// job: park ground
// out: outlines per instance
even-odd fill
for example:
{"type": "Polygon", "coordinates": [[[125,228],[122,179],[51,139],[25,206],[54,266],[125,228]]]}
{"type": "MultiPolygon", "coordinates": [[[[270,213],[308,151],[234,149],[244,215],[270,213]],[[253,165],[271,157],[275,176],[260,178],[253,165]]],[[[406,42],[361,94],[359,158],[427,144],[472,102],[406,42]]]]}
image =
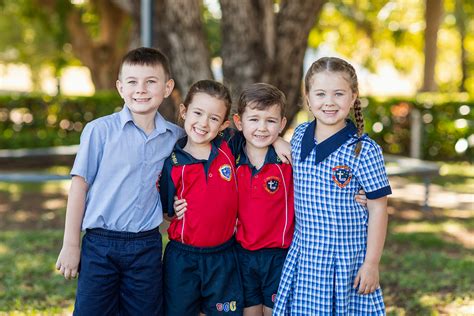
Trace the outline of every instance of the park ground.
{"type": "MultiPolygon", "coordinates": [[[[474,315],[474,194],[474,166],[467,164],[442,166],[443,177],[436,178],[430,189],[430,210],[423,210],[424,188],[418,178],[390,178],[394,193],[390,199],[389,206],[390,221],[387,239],[381,266],[381,279],[388,315],[474,315]]],[[[0,183],[0,315],[71,315],[76,281],[66,281],[55,271],[54,264],[61,245],[68,181],[52,181],[41,184],[25,183],[0,183]]]]}

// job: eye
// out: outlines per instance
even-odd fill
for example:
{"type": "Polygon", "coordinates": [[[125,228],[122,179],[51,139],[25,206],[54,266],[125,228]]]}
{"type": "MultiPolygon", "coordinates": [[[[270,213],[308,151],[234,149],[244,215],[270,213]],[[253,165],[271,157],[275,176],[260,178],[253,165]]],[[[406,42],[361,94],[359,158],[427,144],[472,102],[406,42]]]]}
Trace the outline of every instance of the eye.
{"type": "Polygon", "coordinates": [[[344,93],[340,92],[336,92],[336,94],[335,95],[339,97],[344,95],[344,93]]]}
{"type": "Polygon", "coordinates": [[[146,83],[151,84],[156,83],[156,80],[151,79],[146,81],[148,82],[146,83]]]}
{"type": "Polygon", "coordinates": [[[278,120],[273,119],[269,119],[268,122],[273,124],[278,122],[276,121],[278,120]]]}
{"type": "Polygon", "coordinates": [[[259,121],[255,118],[250,118],[249,121],[254,122],[256,122],[259,121]]]}
{"type": "Polygon", "coordinates": [[[211,117],[211,120],[217,122],[219,122],[219,118],[215,117],[211,117]]]}
{"type": "Polygon", "coordinates": [[[192,112],[192,113],[198,116],[202,114],[200,113],[202,112],[195,110],[193,111],[192,112]]]}
{"type": "Polygon", "coordinates": [[[316,93],[316,96],[319,97],[323,97],[326,95],[324,93],[320,92],[316,93]]]}
{"type": "Polygon", "coordinates": [[[138,82],[135,80],[129,80],[128,82],[127,80],[127,84],[132,85],[136,84],[138,82]]]}

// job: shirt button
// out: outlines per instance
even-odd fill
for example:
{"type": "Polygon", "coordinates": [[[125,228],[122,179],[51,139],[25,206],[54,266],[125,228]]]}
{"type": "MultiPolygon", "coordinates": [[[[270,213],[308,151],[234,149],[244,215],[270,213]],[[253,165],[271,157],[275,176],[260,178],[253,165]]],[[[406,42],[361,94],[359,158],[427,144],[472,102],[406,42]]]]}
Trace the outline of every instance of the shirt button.
{"type": "Polygon", "coordinates": [[[207,176],[212,177],[212,173],[208,173],[210,174],[207,176]]]}
{"type": "Polygon", "coordinates": [[[256,175],[255,178],[258,178],[260,176],[256,175]]]}

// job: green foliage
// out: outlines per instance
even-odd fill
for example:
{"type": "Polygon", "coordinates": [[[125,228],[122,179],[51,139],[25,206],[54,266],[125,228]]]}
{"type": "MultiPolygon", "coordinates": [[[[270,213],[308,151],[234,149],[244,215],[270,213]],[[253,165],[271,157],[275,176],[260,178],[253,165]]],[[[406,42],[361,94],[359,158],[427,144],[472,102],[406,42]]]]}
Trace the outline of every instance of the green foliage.
{"type": "Polygon", "coordinates": [[[443,161],[458,160],[471,161],[474,154],[474,147],[472,143],[474,132],[474,100],[469,100],[463,95],[448,95],[420,94],[415,100],[397,98],[381,100],[374,98],[363,99],[363,105],[368,106],[364,109],[365,131],[381,145],[386,153],[409,156],[410,152],[410,114],[415,108],[420,112],[422,123],[422,146],[421,151],[423,159],[443,161]],[[458,153],[454,150],[459,140],[471,143],[465,152],[458,153]]]}
{"type": "Polygon", "coordinates": [[[86,123],[96,118],[112,113],[124,104],[117,93],[104,93],[89,97],[54,98],[47,96],[0,96],[0,148],[26,148],[45,147],[78,144],[81,131],[86,123]]]}
{"type": "MultiPolygon", "coordinates": [[[[409,156],[410,150],[410,113],[414,108],[420,111],[423,122],[423,135],[422,154],[424,159],[447,161],[451,160],[466,161],[472,160],[474,149],[472,145],[472,140],[474,133],[474,101],[463,100],[462,96],[444,95],[420,95],[416,100],[396,98],[383,100],[374,98],[363,99],[363,105],[369,105],[363,110],[366,124],[366,132],[381,145],[386,153],[409,156]],[[456,153],[455,149],[456,143],[461,139],[470,140],[471,144],[464,153],[456,153]],[[461,106],[470,112],[464,115],[460,111],[461,106]]],[[[68,97],[55,98],[48,96],[29,96],[25,95],[5,96],[0,96],[0,148],[31,148],[78,144],[81,131],[86,123],[94,119],[114,112],[122,107],[122,101],[117,93],[101,93],[91,97],[68,97]]]]}

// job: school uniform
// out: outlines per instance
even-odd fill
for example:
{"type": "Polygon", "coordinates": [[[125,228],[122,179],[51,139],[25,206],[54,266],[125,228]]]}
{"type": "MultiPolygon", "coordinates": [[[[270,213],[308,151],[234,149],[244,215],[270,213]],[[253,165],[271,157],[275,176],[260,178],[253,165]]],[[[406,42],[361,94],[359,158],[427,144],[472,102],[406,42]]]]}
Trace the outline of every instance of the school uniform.
{"type": "Polygon", "coordinates": [[[162,209],[160,200],[154,184],[157,175],[161,173],[164,160],[168,157],[177,139],[183,135],[182,129],[175,125],[166,121],[158,112],[155,117],[155,129],[148,135],[134,124],[130,110],[125,106],[121,111],[95,120],[86,125],[81,135],[81,143],[71,172],[71,176],[82,176],[88,185],[82,229],[85,233],[82,241],[78,283],[74,311],[75,315],[143,314],[152,315],[161,314],[162,310],[161,236],[157,228],[162,221],[162,209]]]}
{"type": "Polygon", "coordinates": [[[237,250],[244,288],[245,308],[261,304],[272,308],[276,295],[283,265],[287,252],[292,240],[294,225],[293,192],[292,171],[291,165],[282,163],[272,145],[268,149],[264,163],[260,169],[256,169],[251,163],[244,149],[245,142],[241,148],[236,160],[237,168],[237,177],[239,189],[239,206],[236,239],[238,243],[237,250]]]}
{"type": "Polygon", "coordinates": [[[234,157],[226,141],[219,136],[211,142],[211,152],[208,160],[198,160],[183,150],[187,140],[186,138],[179,140],[170,157],[166,160],[159,182],[159,189],[164,208],[170,217],[174,215],[173,203],[175,194],[179,199],[186,199],[188,207],[182,219],[173,218],[168,231],[169,242],[164,253],[164,298],[166,315],[195,315],[200,312],[210,315],[224,313],[232,315],[242,315],[243,305],[242,291],[235,249],[234,231],[237,217],[238,199],[234,157]]]}
{"type": "Polygon", "coordinates": [[[352,122],[348,120],[344,128],[326,140],[319,144],[314,140],[316,122],[304,123],[297,127],[291,142],[294,178],[295,202],[295,234],[286,260],[274,309],[274,315],[385,315],[385,309],[381,289],[377,289],[374,293],[363,295],[357,293],[357,289],[353,289],[353,281],[364,260],[367,246],[368,210],[354,200],[355,194],[363,187],[368,199],[376,199],[392,193],[390,188],[380,147],[366,135],[357,138],[356,128],[352,122]],[[355,144],[362,141],[361,153],[356,157],[354,152],[355,144]]]}

